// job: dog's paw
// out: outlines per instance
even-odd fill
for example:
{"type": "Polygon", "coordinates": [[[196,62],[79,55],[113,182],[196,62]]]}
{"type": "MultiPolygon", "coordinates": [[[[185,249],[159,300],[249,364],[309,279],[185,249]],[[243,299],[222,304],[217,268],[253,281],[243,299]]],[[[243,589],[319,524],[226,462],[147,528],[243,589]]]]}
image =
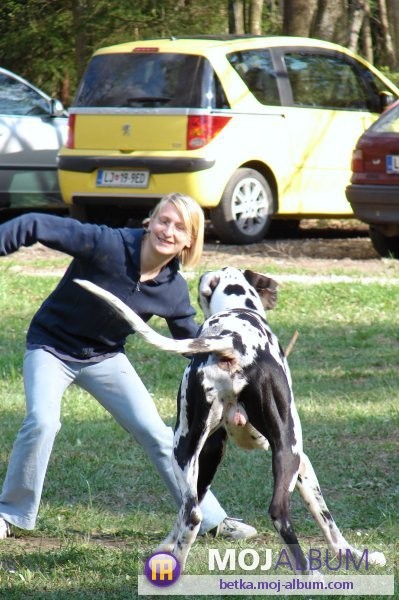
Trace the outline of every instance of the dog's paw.
{"type": "Polygon", "coordinates": [[[386,564],[386,559],[383,553],[379,552],[375,551],[377,552],[373,552],[368,555],[368,560],[370,564],[381,566],[385,566],[386,564]]]}
{"type": "Polygon", "coordinates": [[[308,578],[314,581],[320,582],[324,582],[324,578],[323,574],[320,571],[316,570],[310,570],[308,574],[307,575],[308,578]]]}

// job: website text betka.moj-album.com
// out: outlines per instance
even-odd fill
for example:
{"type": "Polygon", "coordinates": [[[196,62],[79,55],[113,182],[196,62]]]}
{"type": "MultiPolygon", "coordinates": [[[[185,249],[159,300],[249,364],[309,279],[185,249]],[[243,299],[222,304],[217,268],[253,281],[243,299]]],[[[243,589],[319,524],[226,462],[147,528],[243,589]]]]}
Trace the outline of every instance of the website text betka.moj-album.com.
{"type": "Polygon", "coordinates": [[[171,554],[160,552],[148,557],[138,577],[138,594],[143,595],[272,595],[344,595],[394,595],[394,575],[375,575],[375,568],[371,571],[368,561],[368,549],[364,550],[361,557],[354,556],[349,549],[336,557],[316,549],[310,549],[307,555],[312,575],[301,575],[298,564],[293,564],[286,550],[275,553],[269,548],[259,552],[253,549],[231,549],[221,550],[209,548],[208,553],[208,567],[209,575],[182,575],[178,560],[171,554]],[[283,568],[284,574],[279,574],[283,568]]]}

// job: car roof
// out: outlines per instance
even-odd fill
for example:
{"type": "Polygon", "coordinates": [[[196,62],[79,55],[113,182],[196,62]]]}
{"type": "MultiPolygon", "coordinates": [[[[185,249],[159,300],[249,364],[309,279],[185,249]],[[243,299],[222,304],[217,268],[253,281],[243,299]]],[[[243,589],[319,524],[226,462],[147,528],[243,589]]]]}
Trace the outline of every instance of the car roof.
{"type": "Polygon", "coordinates": [[[148,52],[161,52],[209,55],[218,54],[218,50],[222,49],[224,53],[259,48],[313,48],[338,52],[356,60],[379,77],[392,92],[399,96],[399,88],[365,59],[344,47],[332,42],[312,38],[292,36],[276,36],[223,34],[223,35],[173,36],[165,38],[156,38],[127,42],[98,49],[93,55],[115,53],[148,52]]]}
{"type": "Polygon", "coordinates": [[[249,48],[264,47],[278,47],[282,46],[289,47],[316,47],[321,49],[338,50],[354,56],[350,51],[343,47],[333,43],[321,40],[311,38],[290,36],[276,36],[230,35],[222,35],[180,36],[176,37],[172,36],[167,38],[154,38],[150,39],[133,41],[106,47],[100,49],[95,53],[122,52],[129,52],[141,47],[147,49],[152,48],[159,51],[192,53],[193,54],[204,52],[211,49],[220,48],[224,48],[229,51],[249,48]]]}

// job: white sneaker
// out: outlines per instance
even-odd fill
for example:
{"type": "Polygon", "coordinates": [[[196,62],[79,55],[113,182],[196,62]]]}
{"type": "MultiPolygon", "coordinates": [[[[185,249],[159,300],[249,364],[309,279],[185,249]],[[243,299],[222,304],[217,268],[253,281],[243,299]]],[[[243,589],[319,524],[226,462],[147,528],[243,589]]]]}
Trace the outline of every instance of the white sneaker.
{"type": "Polygon", "coordinates": [[[210,532],[215,537],[222,537],[226,539],[231,539],[235,540],[242,539],[249,539],[257,535],[257,530],[253,527],[242,522],[241,520],[228,517],[226,517],[219,525],[210,532]]]}
{"type": "Polygon", "coordinates": [[[11,535],[11,531],[10,524],[4,519],[0,517],[0,540],[1,540],[5,539],[11,535]]]}

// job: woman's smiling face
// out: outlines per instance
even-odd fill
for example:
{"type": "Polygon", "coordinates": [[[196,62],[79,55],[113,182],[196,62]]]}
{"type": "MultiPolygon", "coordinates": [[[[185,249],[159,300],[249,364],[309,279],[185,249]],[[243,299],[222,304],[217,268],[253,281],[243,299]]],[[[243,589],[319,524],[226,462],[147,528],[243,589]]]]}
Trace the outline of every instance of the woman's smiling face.
{"type": "Polygon", "coordinates": [[[149,237],[150,243],[154,251],[166,257],[178,256],[185,247],[190,247],[191,243],[191,235],[187,230],[183,218],[173,204],[169,202],[162,206],[155,216],[151,217],[148,227],[149,237]]]}

